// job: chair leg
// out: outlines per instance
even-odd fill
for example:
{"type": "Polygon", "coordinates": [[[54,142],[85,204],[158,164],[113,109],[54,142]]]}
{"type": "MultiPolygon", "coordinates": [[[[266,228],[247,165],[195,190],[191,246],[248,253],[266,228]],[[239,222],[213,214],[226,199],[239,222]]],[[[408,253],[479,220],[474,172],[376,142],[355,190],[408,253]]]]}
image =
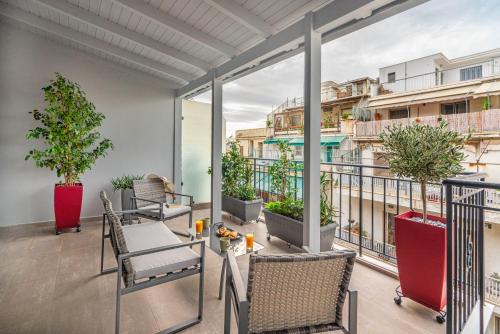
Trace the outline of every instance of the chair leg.
{"type": "Polygon", "coordinates": [[[231,279],[230,275],[231,275],[229,269],[225,278],[225,284],[226,292],[224,304],[224,334],[230,334],[231,330],[231,294],[227,292],[231,290],[230,283],[231,279]]]}
{"type": "Polygon", "coordinates": [[[203,317],[204,297],[204,285],[205,259],[205,251],[204,247],[201,247],[200,254],[201,258],[201,262],[200,264],[201,270],[199,280],[199,296],[198,315],[198,319],[201,321],[203,317]]]}
{"type": "Polygon", "coordinates": [[[225,274],[226,270],[226,261],[227,261],[226,257],[224,257],[221,271],[220,283],[219,288],[219,292],[218,299],[221,300],[222,300],[222,295],[224,287],[225,274]]]}
{"type": "Polygon", "coordinates": [[[115,326],[115,334],[119,334],[120,330],[120,312],[121,292],[121,286],[122,266],[122,262],[120,259],[118,265],[117,277],[117,281],[116,300],[116,305],[115,326]]]}
{"type": "Polygon", "coordinates": [[[100,272],[102,276],[104,267],[103,269],[104,263],[103,265],[104,257],[104,248],[105,230],[105,216],[103,213],[102,228],[102,234],[101,251],[101,255],[100,272]]]}
{"type": "Polygon", "coordinates": [[[358,295],[357,291],[353,290],[348,290],[349,296],[349,316],[348,320],[349,324],[348,333],[351,334],[357,334],[357,313],[358,295]]]}

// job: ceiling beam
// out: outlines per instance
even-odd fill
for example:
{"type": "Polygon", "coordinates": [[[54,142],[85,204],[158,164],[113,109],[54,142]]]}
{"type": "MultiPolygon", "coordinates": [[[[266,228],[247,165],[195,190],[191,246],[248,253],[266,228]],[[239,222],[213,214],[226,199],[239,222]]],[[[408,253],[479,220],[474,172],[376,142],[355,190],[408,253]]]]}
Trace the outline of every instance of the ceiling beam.
{"type": "Polygon", "coordinates": [[[275,31],[273,27],[265,21],[242,6],[238,4],[232,0],[204,0],[205,2],[231,18],[237,22],[245,26],[264,38],[271,36],[275,31]]]}
{"type": "Polygon", "coordinates": [[[114,2],[119,4],[140,15],[145,17],[154,22],[168,29],[183,35],[183,36],[212,50],[229,58],[231,58],[239,52],[239,50],[229,44],[222,41],[188,24],[174,16],[166,13],[159,9],[153,7],[142,1],[132,0],[111,0],[114,2]]]}
{"type": "MultiPolygon", "coordinates": [[[[260,69],[265,67],[272,63],[266,60],[280,53],[279,59],[283,60],[297,53],[297,49],[303,50],[304,19],[300,20],[221,65],[211,70],[206,74],[196,79],[185,86],[177,90],[176,95],[181,96],[194,95],[204,90],[214,77],[230,80],[233,75],[242,76],[248,71],[255,71],[256,66],[260,69]]],[[[324,30],[327,26],[330,30],[322,32],[322,42],[324,43],[340,37],[421,4],[430,0],[396,0],[389,3],[377,0],[336,0],[314,12],[314,30],[324,30]],[[354,18],[347,23],[341,24],[337,27],[332,27],[331,23],[357,10],[365,7],[368,3],[380,4],[379,8],[372,8],[371,15],[365,18],[354,18]]]]}
{"type": "Polygon", "coordinates": [[[195,77],[165,64],[159,63],[150,59],[125,50],[90,36],[68,28],[11,6],[0,2],[0,15],[4,16],[56,36],[63,38],[81,45],[119,58],[127,62],[135,64],[141,67],[149,69],[159,74],[173,78],[175,80],[181,80],[181,83],[174,81],[166,80],[171,83],[173,88],[178,88],[181,84],[193,79],[195,77]]]}
{"type": "Polygon", "coordinates": [[[167,56],[204,71],[208,71],[212,66],[208,63],[191,55],[168,46],[158,41],[144,35],[128,29],[121,25],[108,20],[100,16],[65,1],[53,0],[33,0],[36,2],[65,15],[67,15],[79,21],[121,37],[131,42],[135,43],[163,54],[167,56]]]}

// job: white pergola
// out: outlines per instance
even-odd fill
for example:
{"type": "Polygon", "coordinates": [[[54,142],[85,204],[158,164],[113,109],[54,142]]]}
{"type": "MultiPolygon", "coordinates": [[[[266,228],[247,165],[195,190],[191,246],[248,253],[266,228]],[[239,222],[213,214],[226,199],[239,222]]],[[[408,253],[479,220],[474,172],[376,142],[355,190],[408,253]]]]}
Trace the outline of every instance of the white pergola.
{"type": "Polygon", "coordinates": [[[320,220],[319,193],[320,183],[320,124],[321,44],[335,39],[418,5],[429,0],[171,0],[0,0],[0,16],[14,21],[35,32],[123,65],[165,80],[175,90],[174,181],[177,187],[181,187],[181,140],[182,100],[212,88],[212,221],[221,221],[221,179],[223,83],[233,80],[305,51],[304,102],[305,109],[304,134],[304,242],[309,251],[319,251],[320,220]]]}

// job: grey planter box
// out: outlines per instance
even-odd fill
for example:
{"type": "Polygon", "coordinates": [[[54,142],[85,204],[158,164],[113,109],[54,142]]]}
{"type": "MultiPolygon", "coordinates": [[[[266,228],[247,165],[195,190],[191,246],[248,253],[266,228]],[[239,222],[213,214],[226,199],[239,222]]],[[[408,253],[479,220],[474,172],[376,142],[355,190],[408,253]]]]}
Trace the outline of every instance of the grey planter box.
{"type": "MultiPolygon", "coordinates": [[[[121,189],[121,207],[122,211],[128,210],[132,210],[136,208],[135,203],[131,202],[131,197],[133,197],[133,189],[121,189]]],[[[126,221],[130,219],[130,214],[124,214],[123,217],[126,221]]]]}
{"type": "Polygon", "coordinates": [[[223,195],[221,204],[222,210],[238,218],[243,222],[247,222],[257,220],[260,214],[262,206],[262,199],[258,199],[249,201],[244,201],[231,197],[223,195]]]}
{"type": "MultiPolygon", "coordinates": [[[[303,244],[303,224],[302,222],[264,209],[265,222],[270,236],[275,236],[297,247],[302,248],[303,244]]],[[[335,232],[338,225],[337,223],[333,223],[320,227],[320,251],[328,251],[332,249],[335,236],[335,232]]]]}

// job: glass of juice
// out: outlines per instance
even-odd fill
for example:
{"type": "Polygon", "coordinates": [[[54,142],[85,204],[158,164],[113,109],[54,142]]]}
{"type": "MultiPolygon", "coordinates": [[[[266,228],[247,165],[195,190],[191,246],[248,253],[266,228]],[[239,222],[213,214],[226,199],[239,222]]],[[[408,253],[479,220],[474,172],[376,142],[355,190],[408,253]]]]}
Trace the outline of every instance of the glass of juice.
{"type": "Polygon", "coordinates": [[[203,227],[204,223],[203,220],[197,220],[196,223],[196,233],[197,235],[201,235],[203,231],[203,227]]]}
{"type": "Polygon", "coordinates": [[[247,251],[252,251],[253,249],[254,240],[254,236],[253,232],[249,232],[247,233],[246,234],[246,247],[247,251]]]}

